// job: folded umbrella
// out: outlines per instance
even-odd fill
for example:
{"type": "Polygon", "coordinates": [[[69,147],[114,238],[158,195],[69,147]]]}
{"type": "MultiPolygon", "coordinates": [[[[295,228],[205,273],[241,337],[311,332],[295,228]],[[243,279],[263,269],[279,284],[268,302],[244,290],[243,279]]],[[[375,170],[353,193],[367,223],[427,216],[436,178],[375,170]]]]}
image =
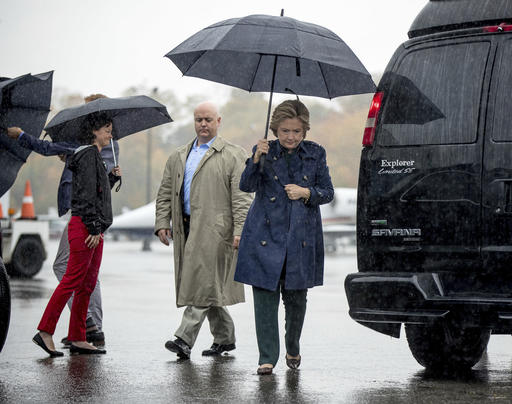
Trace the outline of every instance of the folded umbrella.
{"type": "Polygon", "coordinates": [[[50,121],[44,129],[51,137],[54,142],[59,141],[76,141],[80,133],[80,126],[87,115],[99,112],[108,112],[112,118],[113,126],[113,138],[117,140],[134,133],[173,121],[164,105],[147,96],[129,96],[131,97],[113,98],[100,98],[91,102],[62,110],[50,121]]]}
{"type": "Polygon", "coordinates": [[[11,139],[4,133],[7,127],[16,126],[22,127],[29,133],[35,136],[39,136],[46,121],[50,108],[52,85],[53,71],[34,75],[28,74],[11,79],[0,76],[0,164],[2,168],[0,178],[0,197],[13,185],[20,168],[26,161],[31,151],[20,146],[16,140],[11,139]]]}

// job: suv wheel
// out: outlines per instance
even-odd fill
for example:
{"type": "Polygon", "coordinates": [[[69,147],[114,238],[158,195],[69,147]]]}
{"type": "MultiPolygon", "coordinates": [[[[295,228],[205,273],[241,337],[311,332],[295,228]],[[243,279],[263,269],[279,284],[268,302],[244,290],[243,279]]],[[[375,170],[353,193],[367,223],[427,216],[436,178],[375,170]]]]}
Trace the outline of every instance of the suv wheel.
{"type": "Polygon", "coordinates": [[[408,344],[413,355],[419,364],[430,370],[465,370],[469,369],[479,361],[487,346],[490,337],[491,329],[469,328],[465,328],[452,324],[423,325],[407,324],[405,328],[408,344]]]}
{"type": "Polygon", "coordinates": [[[0,257],[0,351],[2,351],[7,335],[10,319],[10,311],[11,303],[9,282],[7,274],[4,267],[2,259],[0,257]]]}

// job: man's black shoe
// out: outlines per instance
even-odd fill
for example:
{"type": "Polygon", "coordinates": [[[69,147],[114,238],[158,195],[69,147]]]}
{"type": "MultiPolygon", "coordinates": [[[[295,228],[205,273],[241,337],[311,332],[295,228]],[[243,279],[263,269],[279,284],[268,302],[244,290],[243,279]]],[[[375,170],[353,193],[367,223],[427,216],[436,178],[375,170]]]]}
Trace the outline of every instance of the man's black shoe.
{"type": "MultiPolygon", "coordinates": [[[[94,330],[90,331],[86,331],[86,341],[96,346],[104,346],[105,344],[105,337],[103,332],[98,330],[94,330]]],[[[68,340],[67,336],[63,338],[62,337],[61,343],[66,346],[68,347],[71,345],[71,341],[68,340]]]]}
{"type": "Polygon", "coordinates": [[[179,358],[185,359],[189,359],[190,357],[191,349],[189,345],[184,341],[180,338],[177,338],[173,341],[170,340],[165,343],[165,348],[172,352],[176,353],[179,358]]]}
{"type": "Polygon", "coordinates": [[[220,355],[224,352],[231,351],[235,349],[236,349],[236,347],[234,343],[225,345],[221,344],[213,343],[209,350],[204,350],[202,353],[203,356],[213,356],[220,355]]]}
{"type": "Polygon", "coordinates": [[[98,330],[94,330],[92,331],[86,332],[86,341],[94,345],[95,346],[104,346],[105,344],[105,337],[103,332],[98,330]]]}

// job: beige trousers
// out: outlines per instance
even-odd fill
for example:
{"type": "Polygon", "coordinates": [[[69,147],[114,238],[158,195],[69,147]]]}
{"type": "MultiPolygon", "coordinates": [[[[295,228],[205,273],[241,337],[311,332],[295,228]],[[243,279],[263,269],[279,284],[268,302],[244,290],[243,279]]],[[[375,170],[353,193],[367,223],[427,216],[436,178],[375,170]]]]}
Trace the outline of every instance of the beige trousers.
{"type": "Polygon", "coordinates": [[[181,325],[175,333],[175,336],[182,339],[192,348],[195,342],[205,317],[208,318],[211,333],[214,338],[213,342],[222,345],[235,343],[235,334],[234,323],[226,307],[209,307],[187,306],[183,315],[181,325]]]}

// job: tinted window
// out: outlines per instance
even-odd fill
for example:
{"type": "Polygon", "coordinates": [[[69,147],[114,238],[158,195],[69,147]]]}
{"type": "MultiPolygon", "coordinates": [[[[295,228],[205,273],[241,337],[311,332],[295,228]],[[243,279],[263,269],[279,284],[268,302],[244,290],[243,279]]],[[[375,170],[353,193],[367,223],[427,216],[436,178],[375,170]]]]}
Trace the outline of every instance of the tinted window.
{"type": "Polygon", "coordinates": [[[483,77],[490,45],[486,42],[471,42],[473,43],[452,44],[420,49],[409,53],[402,59],[397,70],[393,73],[386,73],[378,86],[384,91],[383,109],[379,118],[380,124],[377,140],[380,145],[404,145],[472,143],[476,140],[479,107],[483,77]]]}
{"type": "Polygon", "coordinates": [[[498,78],[498,84],[496,92],[496,99],[494,117],[493,134],[492,136],[495,141],[512,141],[512,99],[510,91],[512,87],[512,67],[511,63],[512,59],[512,41],[508,41],[503,43],[502,47],[501,60],[498,78]]]}

